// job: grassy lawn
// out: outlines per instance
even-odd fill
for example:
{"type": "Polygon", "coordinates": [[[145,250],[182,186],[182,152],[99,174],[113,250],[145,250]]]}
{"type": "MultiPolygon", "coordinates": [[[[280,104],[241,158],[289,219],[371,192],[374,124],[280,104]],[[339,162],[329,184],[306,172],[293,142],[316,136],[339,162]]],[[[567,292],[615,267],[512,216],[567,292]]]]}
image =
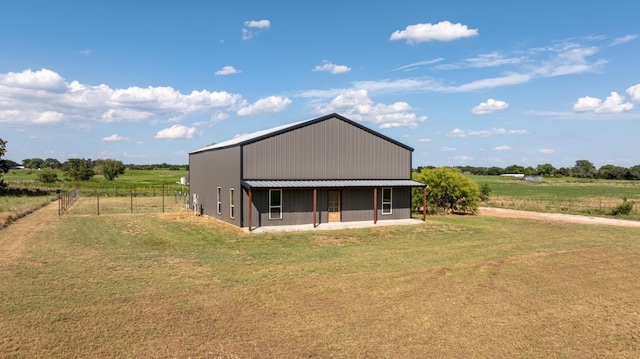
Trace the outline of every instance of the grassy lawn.
{"type": "Polygon", "coordinates": [[[0,229],[6,223],[17,219],[49,203],[58,197],[56,194],[50,194],[48,195],[39,195],[35,196],[23,195],[0,195],[0,229]]]}
{"type": "Polygon", "coordinates": [[[591,215],[606,215],[625,198],[634,202],[635,206],[631,214],[620,218],[640,220],[640,181],[635,181],[565,178],[546,178],[541,182],[530,182],[509,177],[493,176],[475,176],[471,175],[470,178],[480,185],[487,183],[492,190],[489,201],[485,205],[534,211],[568,213],[591,215]]]}
{"type": "Polygon", "coordinates": [[[40,211],[0,232],[0,253],[8,253],[0,262],[0,357],[21,358],[104,357],[219,357],[226,358],[265,357],[366,357],[387,358],[410,357],[637,357],[640,353],[640,265],[640,246],[637,229],[467,216],[430,217],[428,222],[414,226],[386,227],[335,231],[246,234],[224,224],[175,209],[172,213],[95,215],[73,213],[43,222],[40,211]]]}

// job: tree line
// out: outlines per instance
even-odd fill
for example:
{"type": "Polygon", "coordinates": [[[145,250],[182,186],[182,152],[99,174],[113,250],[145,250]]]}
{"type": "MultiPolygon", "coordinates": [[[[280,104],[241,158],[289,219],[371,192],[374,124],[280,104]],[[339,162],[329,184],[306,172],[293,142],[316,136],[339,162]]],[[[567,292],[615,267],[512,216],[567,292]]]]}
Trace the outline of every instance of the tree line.
{"type": "MultiPolygon", "coordinates": [[[[507,174],[521,174],[527,176],[560,177],[590,178],[597,179],[628,180],[640,180],[640,164],[629,168],[608,164],[602,166],[598,168],[591,162],[587,160],[577,160],[574,166],[556,168],[549,163],[541,164],[535,167],[527,167],[516,165],[515,164],[504,168],[494,166],[490,167],[456,166],[461,172],[477,175],[482,175],[497,176],[507,174]]],[[[420,166],[415,170],[420,173],[422,169],[432,169],[437,168],[434,166],[420,166]]]]}

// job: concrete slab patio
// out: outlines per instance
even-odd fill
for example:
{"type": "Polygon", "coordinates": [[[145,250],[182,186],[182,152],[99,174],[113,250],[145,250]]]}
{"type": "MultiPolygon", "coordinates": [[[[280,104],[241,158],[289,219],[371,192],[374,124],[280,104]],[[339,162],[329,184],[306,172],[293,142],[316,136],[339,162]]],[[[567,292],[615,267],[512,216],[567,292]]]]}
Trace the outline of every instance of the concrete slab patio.
{"type": "Polygon", "coordinates": [[[315,227],[311,224],[296,225],[274,226],[257,227],[250,231],[246,228],[242,228],[245,232],[256,233],[286,232],[295,231],[312,231],[333,230],[357,228],[364,228],[385,226],[414,225],[424,223],[422,220],[410,218],[412,219],[385,220],[379,221],[375,224],[371,221],[345,222],[340,222],[322,223],[315,227]]]}

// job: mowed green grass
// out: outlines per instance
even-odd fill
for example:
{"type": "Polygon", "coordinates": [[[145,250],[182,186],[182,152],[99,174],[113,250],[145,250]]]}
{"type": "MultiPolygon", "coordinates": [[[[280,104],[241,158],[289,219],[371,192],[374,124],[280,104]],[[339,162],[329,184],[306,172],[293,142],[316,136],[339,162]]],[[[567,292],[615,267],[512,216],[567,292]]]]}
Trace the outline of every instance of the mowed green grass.
{"type": "Polygon", "coordinates": [[[261,234],[246,234],[230,226],[177,209],[170,214],[66,215],[22,238],[22,246],[10,246],[16,226],[0,232],[0,249],[12,253],[0,266],[0,357],[95,358],[124,357],[166,358],[207,357],[237,358],[358,357],[394,358],[403,357],[623,357],[631,358],[640,356],[640,246],[638,229],[468,216],[429,217],[429,221],[414,226],[384,227],[352,230],[261,234]]]}

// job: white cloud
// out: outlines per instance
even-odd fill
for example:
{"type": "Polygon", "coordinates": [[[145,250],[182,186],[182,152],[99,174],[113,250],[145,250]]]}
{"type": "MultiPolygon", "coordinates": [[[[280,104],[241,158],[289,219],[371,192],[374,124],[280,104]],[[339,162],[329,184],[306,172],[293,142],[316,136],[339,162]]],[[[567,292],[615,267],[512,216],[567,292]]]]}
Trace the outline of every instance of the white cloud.
{"type": "Polygon", "coordinates": [[[456,149],[451,147],[442,147],[438,149],[437,148],[437,152],[449,152],[456,151],[456,149]]]}
{"type": "Polygon", "coordinates": [[[467,26],[460,23],[453,24],[448,21],[443,21],[434,25],[430,23],[411,25],[407,26],[404,30],[398,30],[392,33],[390,40],[401,40],[406,39],[407,43],[411,44],[432,41],[450,41],[468,37],[473,37],[478,35],[478,29],[469,29],[467,26]]]}
{"type": "Polygon", "coordinates": [[[630,34],[628,35],[614,39],[614,40],[611,45],[612,46],[614,46],[629,42],[637,38],[639,36],[635,34],[630,34]]]}
{"type": "Polygon", "coordinates": [[[54,71],[44,69],[37,71],[27,70],[17,73],[0,74],[0,123],[18,125],[58,124],[76,121],[104,121],[109,122],[128,121],[137,122],[152,119],[159,120],[185,117],[192,114],[202,114],[226,112],[234,112],[247,105],[241,95],[220,91],[200,90],[185,94],[170,87],[132,87],[120,89],[113,89],[104,84],[94,86],[80,83],[76,81],[68,82],[54,71]]]}
{"type": "Polygon", "coordinates": [[[488,102],[483,102],[471,109],[472,114],[488,114],[496,111],[500,111],[505,109],[509,107],[509,104],[503,101],[490,98],[486,101],[488,102]]]}
{"type": "Polygon", "coordinates": [[[259,33],[250,29],[255,29],[262,30],[269,29],[271,24],[269,20],[264,19],[256,21],[256,20],[247,21],[243,24],[246,26],[242,29],[242,40],[249,40],[259,33]]]}
{"type": "Polygon", "coordinates": [[[626,94],[629,96],[632,101],[636,103],[640,103],[640,84],[636,84],[636,85],[630,87],[626,90],[626,94]]]}
{"type": "Polygon", "coordinates": [[[264,19],[262,20],[254,21],[256,20],[247,21],[244,23],[245,27],[251,28],[268,29],[269,29],[271,24],[269,20],[264,19]]]}
{"type": "Polygon", "coordinates": [[[456,128],[453,130],[448,134],[447,133],[447,137],[460,138],[467,137],[466,133],[462,130],[458,128],[456,128]]]}
{"type": "Polygon", "coordinates": [[[317,65],[312,71],[316,72],[321,71],[325,72],[329,72],[333,74],[340,74],[345,73],[351,71],[351,68],[347,66],[341,65],[337,65],[327,61],[324,61],[322,65],[317,65]]]}
{"type": "Polygon", "coordinates": [[[431,142],[431,139],[429,138],[420,138],[422,139],[418,139],[417,142],[431,142]]]}
{"type": "Polygon", "coordinates": [[[116,134],[112,134],[114,135],[107,136],[103,138],[102,137],[102,141],[107,142],[128,142],[130,139],[127,137],[116,134]]]}
{"type": "Polygon", "coordinates": [[[493,128],[489,130],[475,130],[469,131],[468,136],[484,137],[488,137],[500,135],[528,135],[530,132],[527,130],[509,130],[502,128],[493,128]]]}
{"type": "Polygon", "coordinates": [[[511,150],[511,147],[506,145],[501,145],[503,146],[498,146],[493,148],[493,150],[498,151],[506,151],[511,150]]]}
{"type": "Polygon", "coordinates": [[[65,80],[60,75],[53,71],[46,69],[42,69],[34,72],[30,68],[19,73],[9,72],[6,74],[0,74],[0,86],[15,89],[26,89],[52,91],[64,91],[67,86],[65,80]]]}
{"type": "Polygon", "coordinates": [[[574,104],[573,109],[574,112],[583,112],[592,111],[596,113],[619,113],[633,109],[633,104],[625,101],[624,97],[615,92],[611,92],[611,94],[603,101],[600,99],[587,96],[578,99],[578,101],[574,104]]]}
{"type": "Polygon", "coordinates": [[[502,128],[497,128],[493,128],[488,130],[471,130],[467,132],[457,128],[451,131],[447,136],[448,137],[458,138],[471,137],[488,137],[502,135],[527,135],[531,133],[527,130],[509,130],[502,128]]]}
{"type": "Polygon", "coordinates": [[[527,74],[511,74],[500,77],[486,79],[478,80],[465,84],[458,86],[449,87],[447,91],[456,92],[462,92],[473,91],[482,89],[493,88],[502,86],[513,85],[519,84],[527,82],[531,79],[531,76],[527,74]]]}
{"type": "Polygon", "coordinates": [[[451,70],[465,68],[479,68],[494,67],[508,65],[517,65],[525,62],[525,57],[521,56],[513,57],[506,57],[500,53],[495,52],[485,54],[481,54],[475,57],[467,58],[462,63],[444,64],[436,66],[435,68],[441,70],[451,70]]]}
{"type": "Polygon", "coordinates": [[[86,48],[88,49],[84,49],[80,51],[79,52],[80,55],[86,56],[90,55],[93,51],[94,50],[90,49],[86,48]]]}
{"type": "Polygon", "coordinates": [[[101,115],[101,120],[105,122],[121,122],[126,121],[137,122],[145,120],[153,116],[153,113],[145,111],[141,111],[126,109],[120,109],[116,110],[114,109],[110,109],[101,115]]]}
{"type": "Polygon", "coordinates": [[[155,136],[156,139],[188,139],[193,138],[196,134],[196,127],[188,127],[178,124],[169,127],[157,132],[155,136]]]}
{"type": "Polygon", "coordinates": [[[223,68],[215,72],[215,75],[220,76],[222,76],[234,74],[241,73],[241,71],[236,69],[232,66],[224,66],[223,68]]]}
{"type": "Polygon", "coordinates": [[[459,156],[455,156],[454,159],[459,160],[466,161],[473,160],[474,158],[474,157],[463,155],[457,155],[459,156]]]}
{"type": "Polygon", "coordinates": [[[247,105],[238,110],[237,113],[240,116],[246,116],[267,113],[276,113],[284,111],[287,107],[287,106],[293,102],[288,98],[276,96],[269,96],[269,97],[261,99],[257,101],[251,105],[247,105]]]}
{"type": "Polygon", "coordinates": [[[444,60],[444,58],[437,58],[435,59],[429,60],[425,60],[398,67],[392,70],[393,71],[411,71],[417,69],[418,67],[432,64],[440,62],[444,60]]]}
{"type": "Polygon", "coordinates": [[[414,109],[406,102],[398,102],[388,105],[377,103],[370,99],[366,90],[355,90],[346,92],[337,96],[327,104],[323,104],[316,107],[316,111],[321,114],[332,113],[340,113],[353,120],[359,122],[368,122],[376,124],[381,128],[404,127],[414,128],[418,126],[418,123],[425,121],[428,116],[419,116],[414,113],[414,109]]]}

